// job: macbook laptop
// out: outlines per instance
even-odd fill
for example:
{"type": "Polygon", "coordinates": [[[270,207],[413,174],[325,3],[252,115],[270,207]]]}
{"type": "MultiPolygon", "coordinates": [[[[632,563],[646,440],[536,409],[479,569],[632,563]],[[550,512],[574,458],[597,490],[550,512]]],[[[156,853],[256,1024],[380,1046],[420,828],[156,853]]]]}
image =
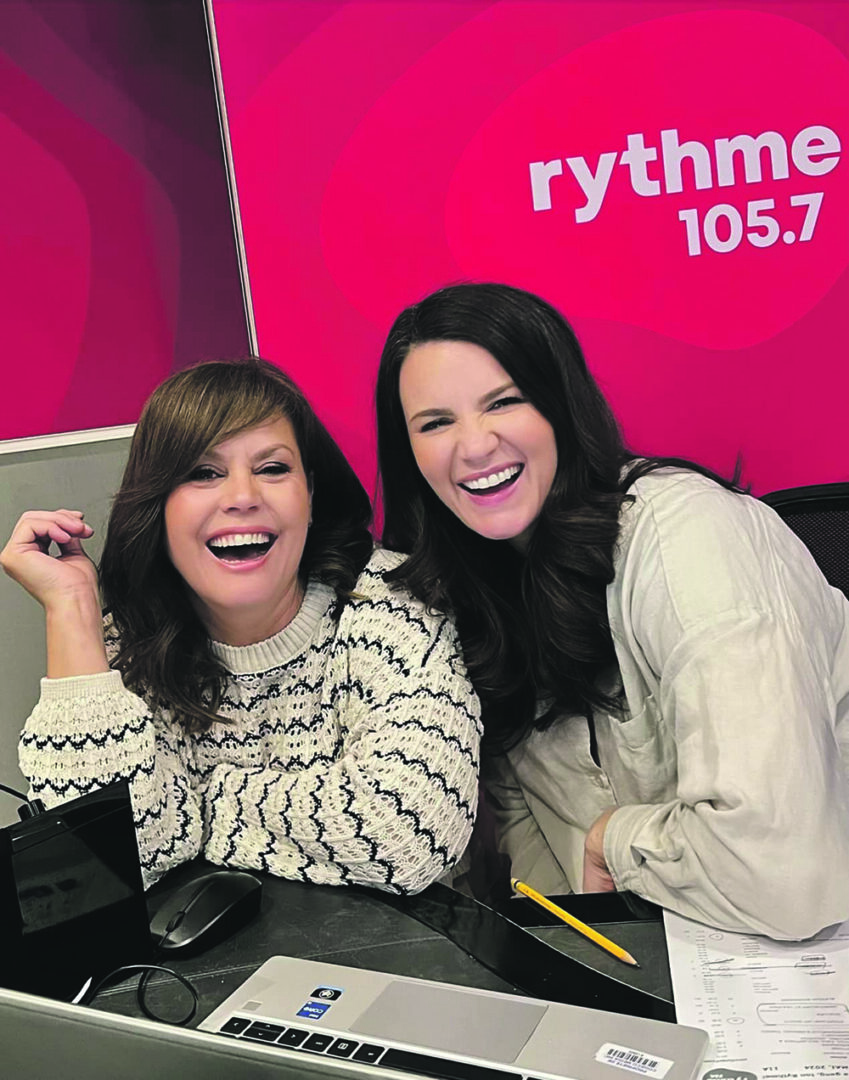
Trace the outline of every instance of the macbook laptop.
{"type": "Polygon", "coordinates": [[[200,1025],[202,1030],[187,1030],[0,988],[0,1040],[4,1076],[30,1080],[60,1075],[64,1080],[199,1080],[222,1076],[230,1080],[408,1080],[411,1075],[457,1080],[634,1080],[695,1080],[707,1046],[707,1035],[698,1029],[577,1007],[298,959],[276,957],[269,960],[200,1025]]]}

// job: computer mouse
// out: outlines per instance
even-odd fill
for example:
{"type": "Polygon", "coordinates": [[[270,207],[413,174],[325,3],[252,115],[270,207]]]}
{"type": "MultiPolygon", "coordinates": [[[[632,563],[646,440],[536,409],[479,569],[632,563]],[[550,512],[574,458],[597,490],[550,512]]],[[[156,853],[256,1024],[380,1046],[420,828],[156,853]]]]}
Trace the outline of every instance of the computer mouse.
{"type": "Polygon", "coordinates": [[[163,902],[150,921],[150,929],[153,945],[167,955],[188,955],[201,952],[226,939],[257,915],[260,907],[261,883],[256,877],[245,871],[224,869],[205,874],[175,889],[163,902]]]}

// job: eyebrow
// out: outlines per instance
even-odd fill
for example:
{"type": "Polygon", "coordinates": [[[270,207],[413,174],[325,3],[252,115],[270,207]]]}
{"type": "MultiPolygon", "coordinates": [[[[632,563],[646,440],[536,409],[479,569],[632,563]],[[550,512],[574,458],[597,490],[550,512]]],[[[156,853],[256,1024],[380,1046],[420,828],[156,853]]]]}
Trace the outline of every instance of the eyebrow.
{"type": "MultiPolygon", "coordinates": [[[[438,407],[421,410],[407,419],[409,425],[419,418],[443,416],[451,414],[451,410],[446,407],[438,407]]],[[[480,399],[479,403],[484,406],[490,403],[506,391],[512,389],[518,389],[514,381],[511,380],[486,394],[480,399]]]]}
{"type": "MultiPolygon", "coordinates": [[[[294,457],[296,452],[287,444],[282,442],[273,444],[263,448],[251,456],[251,461],[257,461],[272,455],[281,450],[286,451],[294,457]]],[[[204,457],[214,460],[221,460],[221,455],[217,452],[217,447],[212,447],[204,457]]]]}

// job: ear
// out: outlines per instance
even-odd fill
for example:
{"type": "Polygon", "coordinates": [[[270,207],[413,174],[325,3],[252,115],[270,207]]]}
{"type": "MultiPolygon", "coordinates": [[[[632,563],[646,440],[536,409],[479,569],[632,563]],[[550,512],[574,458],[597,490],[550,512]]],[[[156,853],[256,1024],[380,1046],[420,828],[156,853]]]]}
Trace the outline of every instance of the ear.
{"type": "Polygon", "coordinates": [[[307,477],[308,485],[310,508],[309,525],[311,525],[313,520],[312,511],[312,502],[314,491],[313,474],[310,472],[307,477]]]}

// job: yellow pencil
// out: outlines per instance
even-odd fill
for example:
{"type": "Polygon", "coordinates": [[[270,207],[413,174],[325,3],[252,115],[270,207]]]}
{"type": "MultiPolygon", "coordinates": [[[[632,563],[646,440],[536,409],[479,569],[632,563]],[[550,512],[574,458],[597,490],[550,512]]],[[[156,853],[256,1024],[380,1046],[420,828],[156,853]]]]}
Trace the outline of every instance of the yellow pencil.
{"type": "Polygon", "coordinates": [[[519,879],[513,878],[510,883],[515,892],[521,893],[553,914],[577,931],[621,961],[636,967],[640,966],[630,953],[614,943],[583,922],[555,904],[550,900],[519,879]]]}

